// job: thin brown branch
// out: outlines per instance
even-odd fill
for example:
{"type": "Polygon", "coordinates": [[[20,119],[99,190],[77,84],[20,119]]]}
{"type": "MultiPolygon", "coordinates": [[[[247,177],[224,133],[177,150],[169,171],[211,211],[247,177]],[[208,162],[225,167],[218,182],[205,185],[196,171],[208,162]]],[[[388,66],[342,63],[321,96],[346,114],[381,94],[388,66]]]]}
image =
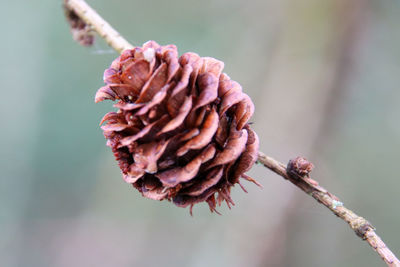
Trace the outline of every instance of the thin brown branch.
{"type": "Polygon", "coordinates": [[[375,232],[375,228],[363,217],[359,216],[349,209],[345,207],[341,201],[334,195],[330,193],[324,188],[320,186],[316,181],[306,176],[299,176],[289,175],[286,170],[287,166],[266,155],[262,152],[259,152],[258,161],[266,167],[290,182],[322,204],[333,212],[337,216],[349,224],[350,228],[363,240],[364,240],[375,250],[388,266],[395,267],[400,267],[400,262],[392,252],[375,232]]]}
{"type": "MultiPolygon", "coordinates": [[[[349,224],[349,225],[357,235],[368,243],[380,256],[388,266],[395,267],[400,267],[400,262],[392,252],[375,232],[375,228],[365,219],[359,216],[352,211],[346,208],[338,198],[319,185],[316,181],[306,176],[296,177],[287,173],[285,165],[259,151],[258,161],[266,167],[290,182],[308,194],[328,208],[337,216],[349,224]]],[[[84,21],[89,25],[113,48],[120,53],[125,50],[134,47],[127,41],[103,19],[83,0],[65,0],[66,7],[73,11],[84,21]]]]}
{"type": "Polygon", "coordinates": [[[120,53],[127,49],[131,49],[134,47],[125,39],[112,27],[94,10],[83,0],[65,0],[65,7],[73,11],[86,23],[91,26],[92,30],[96,31],[107,43],[111,47],[120,53]]]}

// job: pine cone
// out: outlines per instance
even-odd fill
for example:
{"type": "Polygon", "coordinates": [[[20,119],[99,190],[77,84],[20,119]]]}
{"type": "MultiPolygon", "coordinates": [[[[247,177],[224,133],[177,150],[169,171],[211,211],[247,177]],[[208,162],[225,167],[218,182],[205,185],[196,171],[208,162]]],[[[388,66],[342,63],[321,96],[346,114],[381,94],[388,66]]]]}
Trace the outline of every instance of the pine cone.
{"type": "Polygon", "coordinates": [[[247,123],[254,111],[254,106],[250,98],[242,92],[241,86],[222,72],[224,63],[209,57],[202,58],[194,53],[185,53],[179,59],[177,49],[174,45],[160,46],[152,40],[139,47],[124,51],[104,73],[105,86],[96,92],[95,103],[108,99],[120,101],[113,106],[119,108],[118,112],[111,112],[105,115],[100,124],[107,123],[101,127],[107,140],[107,145],[111,147],[126,182],[131,184],[145,197],[157,200],[168,199],[181,208],[205,201],[209,204],[211,211],[215,211],[216,205],[225,200],[228,206],[234,204],[230,196],[230,188],[242,178],[256,182],[243,173],[250,169],[257,159],[259,141],[256,133],[252,131],[247,123]]]}

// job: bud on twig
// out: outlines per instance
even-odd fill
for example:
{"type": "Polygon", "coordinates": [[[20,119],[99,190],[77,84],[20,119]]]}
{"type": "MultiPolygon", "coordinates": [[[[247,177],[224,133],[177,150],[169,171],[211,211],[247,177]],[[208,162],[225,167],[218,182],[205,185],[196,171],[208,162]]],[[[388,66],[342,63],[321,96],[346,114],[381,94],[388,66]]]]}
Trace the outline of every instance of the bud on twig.
{"type": "Polygon", "coordinates": [[[290,160],[288,164],[287,165],[287,172],[288,174],[298,178],[309,177],[310,172],[314,169],[314,165],[306,159],[302,157],[297,157],[295,158],[290,160]]]}
{"type": "Polygon", "coordinates": [[[73,39],[83,46],[92,46],[94,42],[95,38],[94,37],[94,33],[91,29],[90,25],[86,24],[75,12],[66,5],[66,1],[64,1],[64,10],[66,18],[71,28],[71,32],[73,39]]]}

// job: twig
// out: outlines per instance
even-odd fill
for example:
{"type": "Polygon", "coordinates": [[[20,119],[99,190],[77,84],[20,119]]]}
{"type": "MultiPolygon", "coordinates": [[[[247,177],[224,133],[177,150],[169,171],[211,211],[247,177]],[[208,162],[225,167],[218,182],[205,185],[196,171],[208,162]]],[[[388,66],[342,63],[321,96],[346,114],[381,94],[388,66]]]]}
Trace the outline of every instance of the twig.
{"type": "Polygon", "coordinates": [[[91,26],[93,30],[97,32],[107,43],[111,47],[120,53],[127,49],[131,49],[134,47],[126,40],[113,28],[101,17],[99,16],[97,12],[90,7],[84,0],[65,0],[65,7],[73,11],[86,23],[91,26]]]}
{"type": "MultiPolygon", "coordinates": [[[[368,243],[380,256],[388,266],[395,267],[400,267],[400,262],[389,248],[385,244],[376,233],[373,226],[365,219],[357,215],[352,211],[343,206],[343,203],[335,196],[322,187],[314,180],[306,176],[299,176],[289,175],[286,170],[286,165],[285,165],[266,155],[262,152],[259,152],[258,161],[266,167],[289,181],[332,211],[337,216],[349,224],[349,225],[357,235],[368,243]]],[[[125,50],[134,47],[128,42],[103,19],[83,0],[65,0],[66,7],[73,11],[83,20],[89,25],[114,49],[120,53],[125,50]]]]}
{"type": "Polygon", "coordinates": [[[374,227],[365,219],[359,216],[344,206],[336,196],[330,193],[324,188],[318,185],[318,182],[308,177],[304,176],[305,177],[291,175],[287,174],[287,166],[266,155],[262,152],[259,152],[258,161],[266,167],[287,180],[299,188],[332,211],[337,216],[349,224],[350,228],[362,239],[366,241],[380,256],[388,266],[395,267],[400,267],[400,262],[391,250],[390,250],[376,233],[374,227]]]}

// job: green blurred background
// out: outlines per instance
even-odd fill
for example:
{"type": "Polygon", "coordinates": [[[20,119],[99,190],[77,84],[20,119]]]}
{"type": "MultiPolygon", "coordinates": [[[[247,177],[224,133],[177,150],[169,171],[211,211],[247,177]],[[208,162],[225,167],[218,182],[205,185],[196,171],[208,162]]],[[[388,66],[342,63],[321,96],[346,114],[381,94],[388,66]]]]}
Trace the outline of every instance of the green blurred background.
{"type": "MultiPolygon", "coordinates": [[[[248,195],[236,187],[232,196],[237,205],[231,210],[221,207],[222,216],[210,214],[206,204],[195,206],[193,218],[186,209],[178,208],[169,203],[145,199],[123,181],[98,124],[103,115],[111,109],[111,101],[94,105],[94,94],[102,84],[103,71],[117,55],[100,39],[93,48],[83,48],[73,41],[63,15],[60,1],[1,1],[2,39],[0,43],[2,90],[0,146],[0,266],[230,266],[385,266],[378,256],[341,221],[312,199],[281,178],[260,166],[255,166],[250,172],[265,188],[261,189],[247,183],[248,195]]],[[[261,140],[261,150],[283,161],[298,155],[305,156],[316,165],[313,177],[335,194],[350,208],[369,219],[388,246],[400,256],[399,170],[400,148],[400,2],[387,0],[302,0],[203,0],[167,1],[89,0],[90,4],[136,46],[152,38],[161,44],[176,44],[181,54],[190,51],[224,60],[226,72],[240,83],[256,103],[256,113],[252,120],[261,140]]]]}

